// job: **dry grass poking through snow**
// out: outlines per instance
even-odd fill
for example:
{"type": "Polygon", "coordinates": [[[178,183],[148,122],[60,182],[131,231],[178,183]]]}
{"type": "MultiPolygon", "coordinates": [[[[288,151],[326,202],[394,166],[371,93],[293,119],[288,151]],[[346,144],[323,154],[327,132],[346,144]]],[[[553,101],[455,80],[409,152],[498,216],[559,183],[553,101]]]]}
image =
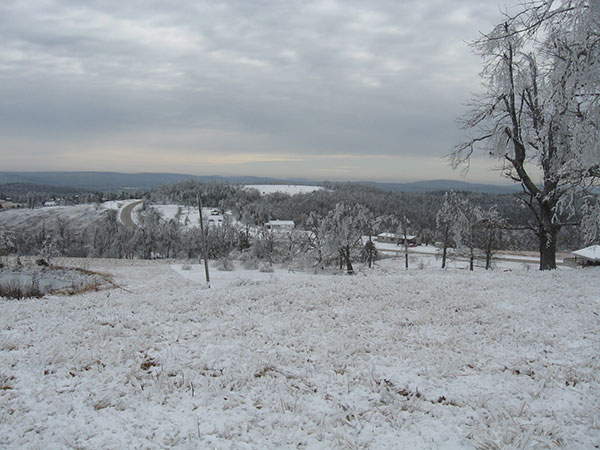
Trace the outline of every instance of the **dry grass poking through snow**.
{"type": "Polygon", "coordinates": [[[379,269],[366,276],[318,276],[240,272],[216,274],[211,290],[187,281],[164,264],[95,261],[93,269],[112,272],[121,289],[19,302],[0,301],[0,447],[180,448],[592,448],[600,442],[599,300],[598,270],[514,273],[379,269]]]}

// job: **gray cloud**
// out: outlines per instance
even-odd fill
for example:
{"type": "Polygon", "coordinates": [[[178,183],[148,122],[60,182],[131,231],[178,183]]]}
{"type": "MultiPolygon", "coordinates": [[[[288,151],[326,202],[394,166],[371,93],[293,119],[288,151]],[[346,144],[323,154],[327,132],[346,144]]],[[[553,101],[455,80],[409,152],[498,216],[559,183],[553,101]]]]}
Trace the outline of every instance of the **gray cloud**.
{"type": "Polygon", "coordinates": [[[195,145],[179,143],[181,151],[192,154],[209,145],[212,149],[251,153],[259,151],[286,154],[357,154],[442,156],[459,137],[454,121],[477,80],[479,62],[469,51],[464,41],[475,38],[479,30],[486,30],[500,17],[496,0],[418,1],[295,1],[231,0],[226,2],[96,1],[55,0],[38,4],[7,0],[0,5],[0,129],[13,149],[32,136],[53,141],[47,148],[60,148],[61,138],[83,144],[98,138],[114,144],[125,134],[129,143],[147,144],[148,136],[161,135],[164,139],[207,129],[212,137],[195,145]],[[257,137],[237,142],[231,136],[257,137]]]}

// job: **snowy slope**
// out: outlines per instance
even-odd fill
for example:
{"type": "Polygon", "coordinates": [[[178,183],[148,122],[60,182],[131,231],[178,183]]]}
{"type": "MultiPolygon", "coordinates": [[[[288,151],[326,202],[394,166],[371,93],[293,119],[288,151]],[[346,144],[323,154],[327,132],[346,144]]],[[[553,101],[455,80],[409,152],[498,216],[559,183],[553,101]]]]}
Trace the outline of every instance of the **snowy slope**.
{"type": "Polygon", "coordinates": [[[189,278],[202,279],[200,265],[187,272],[156,261],[67,260],[64,264],[90,264],[90,268],[113,273],[121,289],[37,300],[0,302],[0,448],[63,448],[417,448],[592,448],[600,441],[599,296],[598,269],[545,272],[496,272],[428,269],[399,270],[400,261],[386,260],[377,269],[350,276],[212,271],[212,288],[182,277],[179,273],[190,272],[189,278]]]}
{"type": "Polygon", "coordinates": [[[86,204],[72,206],[64,206],[48,207],[32,209],[11,209],[0,213],[0,228],[26,230],[36,231],[43,227],[50,229],[56,227],[58,221],[75,230],[81,230],[101,219],[106,211],[106,209],[96,205],[86,204]]]}
{"type": "Polygon", "coordinates": [[[98,204],[85,204],[70,206],[65,206],[47,207],[31,209],[12,209],[0,212],[0,226],[5,228],[25,230],[23,229],[36,230],[43,226],[49,228],[53,228],[56,224],[57,220],[65,224],[70,228],[78,230],[84,229],[96,221],[101,219],[107,210],[116,210],[118,219],[123,207],[139,200],[133,199],[132,200],[114,201],[109,201],[98,204]]]}

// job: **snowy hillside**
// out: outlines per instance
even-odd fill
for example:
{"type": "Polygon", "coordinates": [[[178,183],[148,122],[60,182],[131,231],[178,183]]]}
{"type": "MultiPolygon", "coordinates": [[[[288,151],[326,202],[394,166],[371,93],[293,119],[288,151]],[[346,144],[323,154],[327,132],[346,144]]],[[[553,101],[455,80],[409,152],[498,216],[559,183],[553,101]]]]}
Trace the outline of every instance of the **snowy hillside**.
{"type": "Polygon", "coordinates": [[[201,266],[183,271],[180,263],[112,260],[62,260],[64,264],[84,265],[114,275],[114,282],[123,288],[65,297],[0,302],[0,446],[6,448],[48,448],[71,447],[100,448],[233,448],[592,448],[600,442],[599,304],[598,269],[544,272],[524,271],[399,270],[397,260],[384,260],[377,269],[352,276],[314,275],[277,271],[271,275],[254,271],[212,272],[212,288],[191,280],[201,280],[201,266]]]}
{"type": "Polygon", "coordinates": [[[121,209],[131,203],[139,201],[133,198],[133,200],[113,201],[109,201],[99,204],[85,204],[70,206],[59,206],[30,209],[9,209],[0,213],[0,227],[22,230],[37,230],[43,226],[49,229],[55,228],[58,221],[75,230],[82,230],[97,221],[102,219],[108,210],[113,210],[117,211],[117,217],[120,217],[121,209]]]}
{"type": "Polygon", "coordinates": [[[81,230],[103,217],[108,208],[96,205],[85,204],[73,206],[62,206],[38,208],[34,209],[11,209],[0,213],[0,228],[9,228],[23,230],[38,230],[42,227],[48,229],[52,229],[56,227],[58,221],[66,225],[71,229],[77,230],[81,230]]]}

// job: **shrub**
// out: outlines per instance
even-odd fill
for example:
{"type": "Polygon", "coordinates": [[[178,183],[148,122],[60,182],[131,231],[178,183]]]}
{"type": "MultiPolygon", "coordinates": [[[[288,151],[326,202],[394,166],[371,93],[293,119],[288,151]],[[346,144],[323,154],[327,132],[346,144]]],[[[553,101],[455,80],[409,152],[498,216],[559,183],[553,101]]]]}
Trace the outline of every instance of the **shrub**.
{"type": "Polygon", "coordinates": [[[259,268],[259,272],[266,273],[272,273],[274,272],[274,268],[269,264],[261,264],[259,268]]]}
{"type": "Polygon", "coordinates": [[[40,291],[38,282],[33,282],[29,285],[24,285],[16,281],[10,282],[0,283],[0,297],[3,297],[11,299],[38,298],[42,297],[44,294],[40,291]]]}

